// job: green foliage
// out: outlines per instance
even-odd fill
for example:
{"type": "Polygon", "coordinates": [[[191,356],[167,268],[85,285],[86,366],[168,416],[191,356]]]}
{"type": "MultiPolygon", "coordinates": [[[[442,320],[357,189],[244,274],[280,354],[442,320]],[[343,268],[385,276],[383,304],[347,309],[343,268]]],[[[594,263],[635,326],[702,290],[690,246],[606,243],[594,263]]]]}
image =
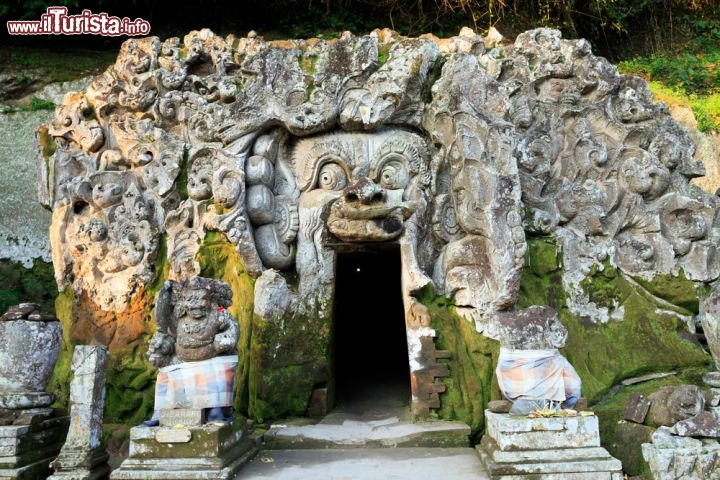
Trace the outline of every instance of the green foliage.
{"type": "Polygon", "coordinates": [[[665,85],[676,88],[687,94],[694,94],[705,96],[720,92],[720,47],[703,54],[683,53],[678,55],[658,54],[645,57],[638,57],[618,63],[619,69],[625,73],[640,76],[649,81],[656,80],[661,80],[665,85]]]}
{"type": "Polygon", "coordinates": [[[697,129],[702,132],[720,131],[720,71],[718,67],[720,60],[720,49],[703,56],[688,61],[696,66],[691,75],[686,71],[688,67],[683,61],[692,56],[683,54],[678,57],[666,56],[637,57],[619,64],[619,69],[622,73],[640,76],[647,80],[656,101],[662,101],[671,106],[676,105],[688,107],[693,111],[697,124],[697,129]],[[691,76],[694,80],[690,81],[691,76]]]}
{"type": "Polygon", "coordinates": [[[26,111],[55,110],[55,105],[52,101],[48,100],[44,100],[39,98],[35,96],[32,96],[29,103],[25,104],[21,104],[16,106],[3,106],[2,113],[12,113],[26,111]]]}
{"type": "Polygon", "coordinates": [[[27,269],[11,260],[0,260],[0,314],[5,312],[8,308],[19,303],[29,302],[38,303],[43,311],[50,313],[54,312],[54,302],[58,294],[57,287],[54,277],[53,265],[36,258],[31,269],[27,269]]]}

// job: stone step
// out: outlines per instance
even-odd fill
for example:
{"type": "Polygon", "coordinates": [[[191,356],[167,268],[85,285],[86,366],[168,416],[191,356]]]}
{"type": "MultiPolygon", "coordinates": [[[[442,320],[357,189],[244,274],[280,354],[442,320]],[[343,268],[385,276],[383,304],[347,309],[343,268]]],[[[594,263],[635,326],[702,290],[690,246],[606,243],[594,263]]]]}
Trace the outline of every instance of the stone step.
{"type": "Polygon", "coordinates": [[[239,471],[236,480],[255,479],[290,480],[331,479],[354,480],[413,479],[489,480],[472,447],[464,448],[376,448],[276,450],[265,450],[239,471]]]}
{"type": "Polygon", "coordinates": [[[350,415],[342,414],[332,414],[315,423],[309,423],[308,419],[289,420],[281,423],[273,424],[264,436],[265,449],[335,449],[401,447],[469,447],[470,427],[462,422],[437,421],[414,422],[394,416],[372,420],[354,418],[350,415]]]}

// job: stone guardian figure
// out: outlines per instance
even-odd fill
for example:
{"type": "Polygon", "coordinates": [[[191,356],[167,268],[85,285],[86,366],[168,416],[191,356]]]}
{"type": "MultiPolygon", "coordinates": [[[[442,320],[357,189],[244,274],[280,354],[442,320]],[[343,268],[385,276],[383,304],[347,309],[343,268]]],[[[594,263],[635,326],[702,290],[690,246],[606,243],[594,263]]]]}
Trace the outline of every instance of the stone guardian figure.
{"type": "Polygon", "coordinates": [[[568,333],[552,308],[543,306],[532,306],[520,312],[507,314],[501,322],[499,339],[501,347],[496,372],[499,386],[503,395],[513,403],[509,413],[517,415],[526,415],[539,408],[551,408],[555,410],[562,408],[573,408],[579,399],[581,392],[581,380],[574,368],[558,350],[565,345],[568,333]]]}
{"type": "Polygon", "coordinates": [[[151,419],[143,423],[147,426],[158,426],[160,411],[166,409],[203,409],[206,423],[218,422],[226,423],[232,421],[232,406],[234,379],[238,361],[237,348],[239,329],[237,321],[227,309],[232,303],[232,292],[229,286],[222,281],[201,277],[195,277],[178,282],[168,279],[158,294],[155,306],[157,330],[150,342],[148,353],[150,362],[159,369],[155,391],[154,415],[151,419]]]}

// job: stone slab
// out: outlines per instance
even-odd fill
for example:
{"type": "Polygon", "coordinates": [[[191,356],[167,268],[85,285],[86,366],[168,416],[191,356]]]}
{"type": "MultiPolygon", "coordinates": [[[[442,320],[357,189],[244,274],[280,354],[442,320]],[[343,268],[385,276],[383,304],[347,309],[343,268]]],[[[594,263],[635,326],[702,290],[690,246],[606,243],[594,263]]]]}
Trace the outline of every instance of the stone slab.
{"type": "Polygon", "coordinates": [[[553,474],[570,474],[591,473],[596,474],[611,473],[621,473],[622,466],[619,460],[615,459],[606,453],[605,458],[565,459],[563,449],[546,451],[555,453],[555,460],[519,461],[514,461],[510,463],[500,463],[494,462],[488,453],[482,449],[478,451],[481,460],[493,479],[499,476],[514,475],[542,475],[553,474]]]}
{"type": "Polygon", "coordinates": [[[506,463],[553,462],[561,458],[565,461],[580,461],[588,459],[606,459],[610,457],[608,451],[602,447],[594,447],[571,449],[556,449],[540,450],[518,451],[503,451],[497,448],[497,445],[486,434],[476,448],[478,452],[483,451],[487,454],[492,461],[496,463],[506,463]]]}
{"type": "Polygon", "coordinates": [[[129,458],[124,461],[119,468],[110,473],[110,480],[203,480],[207,479],[228,480],[235,479],[239,470],[257,454],[257,446],[249,439],[243,439],[221,459],[184,458],[146,459],[129,458]]]}
{"type": "Polygon", "coordinates": [[[172,427],[177,425],[194,426],[199,426],[204,424],[205,417],[203,409],[164,409],[160,411],[159,423],[161,427],[172,427]]]}
{"type": "Polygon", "coordinates": [[[431,447],[458,448],[469,447],[470,427],[462,422],[435,421],[417,422],[402,420],[400,416],[378,417],[372,421],[358,420],[356,416],[339,413],[328,415],[320,422],[308,424],[305,418],[298,422],[289,421],[282,424],[272,426],[264,436],[266,449],[319,449],[326,448],[335,449],[401,447],[405,448],[416,447],[431,447]]]}
{"type": "Polygon", "coordinates": [[[283,480],[318,480],[322,479],[347,480],[388,480],[392,479],[437,480],[489,480],[473,448],[418,448],[322,449],[263,450],[253,460],[243,467],[236,478],[240,480],[252,479],[283,480]]]}
{"type": "Polygon", "coordinates": [[[66,415],[49,419],[30,425],[17,425],[0,427],[0,469],[15,470],[35,463],[43,459],[50,461],[59,453],[63,444],[68,430],[69,419],[66,415]]]}
{"type": "Polygon", "coordinates": [[[593,416],[536,418],[518,417],[486,411],[486,433],[476,448],[479,458],[492,480],[539,480],[570,480],[593,479],[622,480],[622,463],[610,455],[599,443],[599,430],[597,417],[593,416]]]}
{"type": "Polygon", "coordinates": [[[0,408],[14,409],[12,410],[31,408],[46,407],[52,404],[54,398],[51,394],[44,392],[8,392],[6,393],[0,393],[0,408]]]}
{"type": "Polygon", "coordinates": [[[720,371],[712,371],[714,372],[709,372],[704,375],[703,378],[704,383],[712,387],[720,387],[720,371]]]}
{"type": "Polygon", "coordinates": [[[624,419],[635,423],[642,424],[644,421],[650,408],[651,402],[643,395],[633,393],[630,398],[624,412],[624,419]]]}
{"type": "Polygon", "coordinates": [[[182,443],[161,443],[156,440],[156,434],[162,427],[149,427],[139,426],[131,428],[130,439],[129,457],[136,459],[144,458],[148,459],[177,458],[219,458],[242,439],[246,432],[246,420],[239,416],[232,424],[222,425],[205,425],[197,427],[187,427],[191,434],[192,438],[190,442],[182,443]]]}
{"type": "Polygon", "coordinates": [[[191,441],[192,437],[192,433],[189,428],[170,428],[160,427],[155,433],[155,440],[160,443],[187,443],[191,441]]]}
{"type": "Polygon", "coordinates": [[[485,410],[486,424],[486,434],[495,440],[501,450],[538,450],[554,448],[600,447],[600,442],[598,418],[596,416],[556,417],[531,419],[526,417],[516,417],[505,414],[495,413],[485,410]]]}
{"type": "Polygon", "coordinates": [[[0,468],[0,480],[35,480],[47,478],[52,472],[50,464],[54,457],[46,458],[15,468],[0,468]]]}

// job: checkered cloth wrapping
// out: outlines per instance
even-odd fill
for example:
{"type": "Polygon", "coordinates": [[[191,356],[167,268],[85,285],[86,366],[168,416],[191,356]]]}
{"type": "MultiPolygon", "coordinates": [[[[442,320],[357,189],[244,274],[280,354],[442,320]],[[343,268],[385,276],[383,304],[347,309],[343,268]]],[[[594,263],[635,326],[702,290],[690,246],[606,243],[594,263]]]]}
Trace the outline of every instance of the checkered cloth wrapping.
{"type": "Polygon", "coordinates": [[[237,354],[228,356],[221,356],[202,361],[186,362],[161,368],[157,377],[155,393],[155,410],[181,408],[206,408],[228,406],[232,405],[233,388],[235,373],[238,361],[237,354]]]}
{"type": "Polygon", "coordinates": [[[529,350],[518,350],[501,348],[496,373],[500,389],[505,397],[512,401],[520,399],[535,400],[557,401],[562,402],[571,397],[579,398],[581,391],[581,380],[572,365],[555,349],[529,350]]]}

